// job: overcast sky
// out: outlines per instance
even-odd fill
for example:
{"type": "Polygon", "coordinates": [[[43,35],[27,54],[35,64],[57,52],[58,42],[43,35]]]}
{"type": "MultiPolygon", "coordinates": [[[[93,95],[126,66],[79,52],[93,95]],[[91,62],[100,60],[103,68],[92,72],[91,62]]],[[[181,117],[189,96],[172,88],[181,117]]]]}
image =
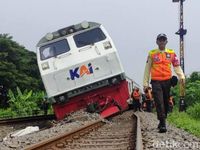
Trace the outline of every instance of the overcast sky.
{"type": "MultiPolygon", "coordinates": [[[[16,41],[27,49],[35,52],[35,47],[40,38],[48,32],[51,32],[64,27],[84,21],[84,20],[102,23],[107,30],[114,42],[119,52],[122,63],[127,74],[130,77],[140,84],[142,83],[144,68],[148,51],[157,47],[156,42],[155,44],[156,36],[160,33],[165,33],[168,37],[168,43],[167,47],[175,50],[179,57],[179,36],[174,34],[179,28],[179,7],[178,3],[172,3],[172,0],[0,0],[0,33],[9,33],[13,38],[16,41]]],[[[185,38],[185,73],[189,74],[194,71],[200,71],[200,49],[198,44],[200,44],[200,0],[186,0],[184,3],[184,25],[188,32],[185,38]]]]}

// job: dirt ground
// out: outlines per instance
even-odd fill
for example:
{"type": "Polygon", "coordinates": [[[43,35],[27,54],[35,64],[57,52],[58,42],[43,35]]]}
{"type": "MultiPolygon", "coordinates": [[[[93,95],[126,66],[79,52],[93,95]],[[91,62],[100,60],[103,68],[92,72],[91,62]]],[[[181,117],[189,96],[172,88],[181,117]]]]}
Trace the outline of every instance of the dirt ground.
{"type": "Polygon", "coordinates": [[[6,126],[0,126],[0,141],[2,141],[4,137],[8,136],[6,135],[14,131],[14,129],[12,125],[8,125],[6,126]]]}

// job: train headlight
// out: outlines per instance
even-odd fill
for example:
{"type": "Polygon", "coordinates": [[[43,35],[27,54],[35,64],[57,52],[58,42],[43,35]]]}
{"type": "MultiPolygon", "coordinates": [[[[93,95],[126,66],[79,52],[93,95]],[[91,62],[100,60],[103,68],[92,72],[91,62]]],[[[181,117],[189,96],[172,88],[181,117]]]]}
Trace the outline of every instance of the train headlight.
{"type": "Polygon", "coordinates": [[[120,82],[116,79],[118,78],[113,78],[111,81],[113,85],[114,83],[114,85],[119,83],[120,82]]]}
{"type": "Polygon", "coordinates": [[[89,27],[89,23],[87,21],[83,21],[81,24],[81,27],[85,29],[89,27]]]}
{"type": "Polygon", "coordinates": [[[67,30],[65,29],[61,30],[60,29],[60,33],[63,37],[64,36],[67,34],[67,30]]]}
{"type": "Polygon", "coordinates": [[[47,33],[45,36],[46,39],[50,41],[51,40],[53,39],[53,34],[51,33],[47,33]]]}
{"type": "Polygon", "coordinates": [[[59,102],[64,102],[65,101],[65,97],[63,95],[59,97],[59,102]]]}
{"type": "Polygon", "coordinates": [[[103,43],[104,49],[107,49],[105,50],[112,48],[112,46],[110,42],[108,41],[107,41],[103,43]]]}
{"type": "Polygon", "coordinates": [[[41,64],[42,70],[44,70],[49,69],[49,65],[48,62],[45,62],[41,64]]]}

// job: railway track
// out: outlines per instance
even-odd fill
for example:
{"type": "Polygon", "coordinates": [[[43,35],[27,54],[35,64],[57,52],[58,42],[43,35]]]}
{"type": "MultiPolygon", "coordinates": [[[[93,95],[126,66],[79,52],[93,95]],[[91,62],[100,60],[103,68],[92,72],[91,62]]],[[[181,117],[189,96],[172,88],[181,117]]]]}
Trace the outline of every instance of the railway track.
{"type": "Polygon", "coordinates": [[[132,111],[127,111],[120,115],[110,118],[110,121],[104,121],[101,119],[91,122],[86,125],[67,133],[63,133],[63,134],[53,138],[45,140],[25,148],[25,150],[51,150],[62,149],[71,150],[75,149],[84,150],[104,150],[102,149],[111,150],[122,150],[124,149],[129,150],[142,149],[141,142],[139,142],[141,137],[139,130],[140,128],[138,123],[138,119],[136,115],[134,115],[132,111]]]}
{"type": "Polygon", "coordinates": [[[40,116],[23,117],[19,118],[3,119],[0,119],[0,126],[3,125],[14,124],[21,123],[19,124],[23,123],[36,121],[40,121],[51,120],[56,119],[55,116],[56,115],[42,115],[40,116]]]}

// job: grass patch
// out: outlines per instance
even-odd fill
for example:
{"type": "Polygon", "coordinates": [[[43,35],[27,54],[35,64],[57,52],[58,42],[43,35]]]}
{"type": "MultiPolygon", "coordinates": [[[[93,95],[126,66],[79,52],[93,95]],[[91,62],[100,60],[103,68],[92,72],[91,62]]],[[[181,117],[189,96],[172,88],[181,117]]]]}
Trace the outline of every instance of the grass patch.
{"type": "Polygon", "coordinates": [[[197,136],[198,137],[200,137],[200,120],[197,120],[185,112],[178,112],[178,110],[174,110],[174,112],[169,115],[167,121],[168,119],[168,122],[176,126],[176,127],[184,129],[184,130],[197,136]]]}

